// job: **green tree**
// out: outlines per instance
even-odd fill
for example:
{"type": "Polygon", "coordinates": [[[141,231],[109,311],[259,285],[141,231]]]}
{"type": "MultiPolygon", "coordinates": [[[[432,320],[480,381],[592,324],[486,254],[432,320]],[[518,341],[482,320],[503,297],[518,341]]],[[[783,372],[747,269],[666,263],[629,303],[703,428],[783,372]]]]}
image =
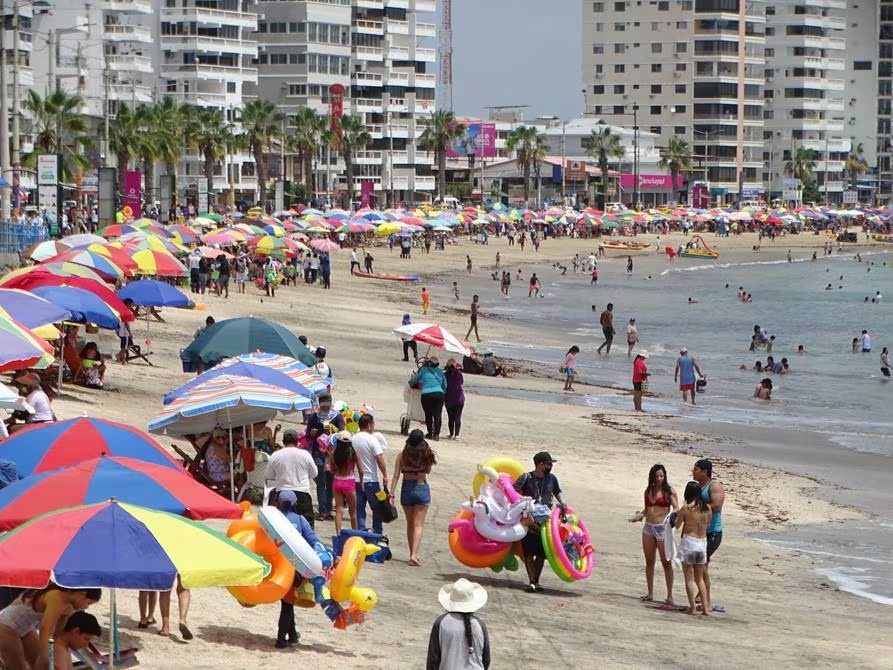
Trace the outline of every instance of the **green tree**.
{"type": "Polygon", "coordinates": [[[804,185],[811,179],[814,173],[816,165],[816,151],[802,147],[798,147],[790,158],[785,162],[784,171],[788,175],[801,180],[804,185]]]}
{"type": "Polygon", "coordinates": [[[158,147],[159,158],[164,162],[166,173],[172,177],[172,192],[175,203],[178,191],[177,168],[179,161],[185,153],[187,120],[192,109],[189,105],[178,101],[170,96],[166,96],[152,107],[152,117],[155,137],[158,147]]]}
{"type": "Polygon", "coordinates": [[[620,158],[624,156],[624,150],[621,144],[619,135],[613,133],[609,125],[597,130],[593,130],[586,140],[588,155],[597,161],[602,177],[602,209],[608,200],[609,161],[613,158],[620,158]]]}
{"type": "Polygon", "coordinates": [[[372,142],[371,134],[367,130],[361,118],[356,116],[344,115],[340,121],[340,139],[336,139],[336,146],[345,164],[345,170],[347,190],[347,202],[344,208],[349,210],[354,199],[354,154],[357,150],[361,150],[372,142]]]}
{"type": "Polygon", "coordinates": [[[437,110],[424,121],[424,129],[418,141],[419,147],[425,151],[434,154],[438,172],[438,186],[437,190],[441,203],[446,192],[446,153],[448,145],[465,134],[466,130],[465,126],[458,122],[453,112],[446,110],[437,110]]]}
{"type": "Polygon", "coordinates": [[[679,190],[677,186],[679,173],[692,170],[692,155],[690,147],[686,139],[675,137],[670,139],[666,148],[662,154],[658,164],[661,169],[670,170],[673,198],[673,202],[677,199],[679,190]]]}
{"type": "Polygon", "coordinates": [[[115,154],[117,171],[119,193],[125,193],[125,173],[131,163],[139,158],[141,146],[145,146],[147,142],[143,136],[143,125],[145,113],[136,108],[128,107],[125,103],[119,102],[116,115],[109,125],[109,148],[115,154]]]}
{"type": "MultiPolygon", "coordinates": [[[[249,151],[255,162],[258,187],[257,192],[257,198],[259,202],[264,202],[268,178],[267,169],[264,153],[269,149],[271,140],[282,138],[282,123],[285,117],[271,101],[258,99],[247,102],[243,105],[239,119],[241,126],[241,134],[249,151]]],[[[284,164],[282,168],[283,177],[285,172],[284,164]]]]}
{"type": "Polygon", "coordinates": [[[34,136],[35,151],[25,157],[25,164],[32,167],[36,165],[36,155],[41,154],[62,154],[63,178],[67,181],[71,181],[76,173],[87,168],[89,164],[83,154],[82,147],[92,146],[92,140],[87,134],[87,126],[82,110],[85,103],[81,96],[58,91],[42,97],[33,90],[29,90],[22,104],[23,108],[29,115],[34,136]]]}
{"type": "Polygon", "coordinates": [[[866,173],[869,169],[868,164],[864,157],[864,147],[862,143],[858,143],[851,147],[851,149],[845,161],[845,167],[848,178],[850,190],[856,188],[859,175],[866,173]]]}
{"type": "Polygon", "coordinates": [[[524,199],[529,202],[530,196],[530,177],[532,171],[538,173],[539,163],[546,154],[548,145],[546,136],[535,127],[531,126],[520,126],[509,133],[506,139],[506,148],[509,153],[515,153],[517,162],[523,173],[524,199]]]}
{"type": "Polygon", "coordinates": [[[213,192],[214,167],[217,162],[225,158],[225,154],[228,143],[233,141],[233,130],[231,126],[226,120],[221,110],[208,108],[195,108],[195,112],[189,116],[187,124],[187,138],[189,146],[197,150],[202,158],[203,162],[203,169],[207,182],[207,190],[210,196],[213,192]]]}
{"type": "Polygon", "coordinates": [[[287,150],[297,153],[301,164],[305,190],[309,201],[313,196],[313,179],[314,161],[319,147],[323,142],[326,131],[326,118],[310,108],[302,108],[291,119],[294,129],[287,141],[287,150]]]}

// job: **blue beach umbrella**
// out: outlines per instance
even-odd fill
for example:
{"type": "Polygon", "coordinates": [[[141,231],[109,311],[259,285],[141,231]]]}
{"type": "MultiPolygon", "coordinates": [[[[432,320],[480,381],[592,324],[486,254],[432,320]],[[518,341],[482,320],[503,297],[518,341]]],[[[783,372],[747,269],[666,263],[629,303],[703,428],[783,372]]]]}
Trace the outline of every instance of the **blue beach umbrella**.
{"type": "Polygon", "coordinates": [[[31,292],[62,308],[67,309],[71,314],[70,321],[82,323],[92,323],[102,328],[115,330],[119,327],[120,323],[117,313],[97,296],[83,289],[67,286],[42,286],[32,288],[31,292]]]}
{"type": "Polygon", "coordinates": [[[29,328],[36,328],[47,324],[60,322],[70,318],[71,314],[68,310],[55,304],[28,291],[17,289],[0,289],[0,308],[4,309],[10,316],[23,325],[29,328]]]}
{"type": "Polygon", "coordinates": [[[193,308],[195,303],[178,289],[168,283],[151,279],[145,279],[138,281],[131,282],[118,291],[117,295],[123,300],[129,298],[137,305],[141,306],[193,308]]]}

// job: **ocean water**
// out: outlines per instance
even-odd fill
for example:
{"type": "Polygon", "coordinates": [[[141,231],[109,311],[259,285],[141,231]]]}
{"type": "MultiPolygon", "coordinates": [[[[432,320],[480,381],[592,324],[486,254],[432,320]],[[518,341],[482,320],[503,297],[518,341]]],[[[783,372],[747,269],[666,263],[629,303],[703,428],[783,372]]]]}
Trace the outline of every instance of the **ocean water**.
{"type": "MultiPolygon", "coordinates": [[[[520,322],[543,336],[523,343],[487,339],[497,354],[547,363],[559,368],[570,345],[582,348],[576,362],[580,380],[626,389],[631,387],[631,359],[627,358],[625,330],[629,318],[636,318],[641,348],[649,351],[650,390],[658,397],[645,399],[645,410],[696,422],[810,431],[830,440],[841,449],[893,457],[893,431],[891,427],[893,385],[880,372],[879,356],[883,346],[893,347],[893,252],[863,252],[859,263],[851,252],[812,260],[808,257],[768,262],[757,254],[738,263],[681,259],[648,277],[640,269],[627,278],[623,259],[600,263],[601,275],[596,289],[583,274],[560,276],[553,268],[536,269],[541,280],[543,299],[528,298],[523,283],[515,282],[511,299],[497,296],[497,288],[484,297],[486,312],[520,322]],[[766,361],[767,351],[748,352],[754,324],[776,336],[772,354],[776,360],[788,357],[792,373],[775,376],[772,402],[752,400],[753,389],[764,375],[751,370],[756,360],[766,361]],[[698,394],[698,407],[683,404],[672,374],[679,349],[685,345],[709,379],[705,394],[698,394]],[[614,303],[616,337],[610,356],[599,356],[595,351],[603,339],[597,316],[609,301],[614,303]],[[872,353],[853,353],[851,342],[864,328],[872,335],[872,353]],[[736,298],[739,285],[754,296],[750,304],[736,298]],[[885,297],[878,303],[864,302],[878,291],[885,297]],[[808,353],[795,353],[801,343],[808,353]]],[[[816,555],[827,575],[842,589],[893,605],[893,563],[885,559],[874,563],[869,531],[842,524],[826,532],[794,538],[784,546],[816,555]],[[846,543],[850,550],[841,552],[835,543],[846,543]]],[[[593,393],[582,399],[592,408],[631,409],[630,397],[593,393]]],[[[893,519],[889,507],[869,530],[893,545],[893,519]]]]}

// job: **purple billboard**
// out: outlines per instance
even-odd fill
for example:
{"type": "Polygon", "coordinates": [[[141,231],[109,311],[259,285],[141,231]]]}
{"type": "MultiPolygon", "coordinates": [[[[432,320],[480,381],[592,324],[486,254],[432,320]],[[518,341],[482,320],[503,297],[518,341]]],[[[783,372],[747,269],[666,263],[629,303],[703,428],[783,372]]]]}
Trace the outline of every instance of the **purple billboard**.
{"type": "MultiPolygon", "coordinates": [[[[644,190],[671,189],[671,176],[667,175],[639,174],[639,190],[644,190]]],[[[635,174],[622,173],[620,176],[620,186],[624,189],[634,189],[635,179],[635,174]]],[[[683,185],[683,179],[681,175],[677,175],[677,189],[681,189],[683,185]]]]}
{"type": "Polygon", "coordinates": [[[467,125],[465,134],[447,145],[446,155],[450,158],[460,158],[472,155],[477,158],[492,158],[496,156],[496,131],[495,124],[489,123],[473,123],[467,125]]]}

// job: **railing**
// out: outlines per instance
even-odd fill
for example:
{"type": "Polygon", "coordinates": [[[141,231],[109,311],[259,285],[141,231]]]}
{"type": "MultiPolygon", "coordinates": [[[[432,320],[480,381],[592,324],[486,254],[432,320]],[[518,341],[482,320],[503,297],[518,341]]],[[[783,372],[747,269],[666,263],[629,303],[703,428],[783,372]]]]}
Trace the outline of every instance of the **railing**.
{"type": "Polygon", "coordinates": [[[422,22],[416,22],[416,35],[423,36],[436,36],[436,25],[432,23],[422,22]]]}
{"type": "Polygon", "coordinates": [[[389,33],[408,35],[409,33],[409,24],[407,21],[394,19],[388,19],[387,28],[389,33]]]}
{"type": "Polygon", "coordinates": [[[436,59],[436,50],[428,48],[416,48],[415,50],[416,60],[427,62],[434,62],[436,59]]]}
{"type": "Polygon", "coordinates": [[[0,253],[17,253],[23,250],[32,244],[48,239],[48,232],[46,226],[42,224],[34,225],[25,223],[21,224],[8,222],[0,222],[0,253]]]}
{"type": "Polygon", "coordinates": [[[383,58],[383,48],[378,47],[355,46],[354,53],[355,57],[380,60],[383,58]]]}
{"type": "Polygon", "coordinates": [[[381,86],[382,84],[383,77],[381,73],[356,72],[352,74],[353,79],[359,84],[366,83],[374,85],[381,86]]]}
{"type": "Polygon", "coordinates": [[[198,78],[212,78],[216,80],[226,80],[233,78],[248,77],[255,80],[259,69],[249,67],[216,65],[214,64],[194,63],[196,64],[162,64],[161,69],[163,73],[195,74],[198,78]]]}
{"type": "Polygon", "coordinates": [[[124,54],[120,55],[110,55],[106,56],[106,62],[111,70],[118,71],[137,71],[150,73],[154,71],[151,58],[145,56],[133,54],[124,54]]]}
{"type": "Polygon", "coordinates": [[[141,26],[122,24],[105,24],[103,34],[106,39],[116,39],[126,41],[151,42],[152,38],[151,30],[145,27],[141,26]]]}
{"type": "Polygon", "coordinates": [[[153,9],[151,0],[102,0],[100,3],[100,9],[107,11],[116,11],[146,13],[152,13],[153,9]]]}
{"type": "Polygon", "coordinates": [[[361,19],[353,21],[353,27],[359,32],[366,32],[381,33],[383,30],[383,21],[376,21],[361,19]]]}

